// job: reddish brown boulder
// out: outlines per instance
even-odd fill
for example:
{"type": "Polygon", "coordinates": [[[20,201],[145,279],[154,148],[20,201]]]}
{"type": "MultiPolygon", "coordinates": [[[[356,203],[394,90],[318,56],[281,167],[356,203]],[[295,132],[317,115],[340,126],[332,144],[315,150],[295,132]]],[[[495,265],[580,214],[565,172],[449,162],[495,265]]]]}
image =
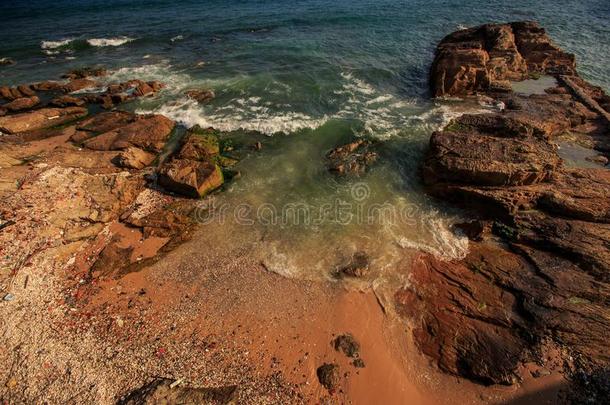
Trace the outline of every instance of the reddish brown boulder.
{"type": "Polygon", "coordinates": [[[30,97],[24,97],[16,99],[6,104],[2,105],[2,108],[8,111],[13,112],[17,112],[30,109],[34,107],[40,103],[40,99],[36,96],[30,97]]]}
{"type": "Polygon", "coordinates": [[[31,97],[36,96],[36,92],[28,85],[21,85],[17,86],[17,88],[21,94],[25,95],[23,96],[31,97]]]}
{"type": "Polygon", "coordinates": [[[70,93],[81,90],[87,89],[91,89],[99,86],[99,83],[93,80],[85,78],[80,79],[76,79],[69,82],[69,83],[62,86],[62,91],[66,93],[70,93]]]}
{"type": "Polygon", "coordinates": [[[8,101],[12,101],[19,98],[23,98],[25,95],[20,92],[18,88],[5,86],[1,86],[3,87],[0,87],[0,98],[2,98],[8,101]]]}
{"type": "Polygon", "coordinates": [[[45,82],[41,82],[33,84],[31,86],[34,90],[39,91],[46,91],[59,90],[62,88],[62,84],[57,82],[51,81],[43,81],[45,82]]]}
{"type": "Polygon", "coordinates": [[[157,153],[161,151],[174,128],[174,122],[171,120],[161,115],[150,115],[146,116],[138,116],[136,120],[124,126],[109,131],[96,136],[84,142],[83,146],[95,150],[119,150],[126,149],[131,146],[134,146],[149,152],[157,153]]]}
{"type": "Polygon", "coordinates": [[[445,37],[438,46],[431,70],[431,88],[434,96],[466,95],[492,88],[505,87],[506,80],[522,80],[533,74],[575,74],[575,60],[573,55],[564,52],[553,44],[542,27],[534,22],[516,22],[508,24],[488,24],[456,32],[445,37]]]}
{"type": "Polygon", "coordinates": [[[78,107],[69,107],[64,109],[56,108],[47,108],[8,116],[0,117],[0,131],[7,133],[17,133],[35,129],[46,128],[59,125],[86,116],[88,111],[84,108],[78,107]]]}
{"type": "Polygon", "coordinates": [[[535,129],[501,116],[464,116],[453,121],[442,131],[433,133],[430,142],[430,150],[423,168],[424,180],[428,183],[449,182],[463,184],[475,184],[481,186],[522,185],[538,183],[547,180],[552,172],[560,166],[560,160],[555,148],[549,143],[534,136],[535,129]]]}
{"type": "Polygon", "coordinates": [[[183,159],[172,159],[161,167],[158,172],[158,183],[167,190],[183,195],[195,198],[201,198],[222,185],[224,181],[222,171],[219,166],[214,163],[207,161],[198,161],[183,159]]]}
{"type": "Polygon", "coordinates": [[[86,104],[86,102],[83,98],[66,95],[62,95],[51,100],[49,104],[56,107],[82,106],[86,104]]]}

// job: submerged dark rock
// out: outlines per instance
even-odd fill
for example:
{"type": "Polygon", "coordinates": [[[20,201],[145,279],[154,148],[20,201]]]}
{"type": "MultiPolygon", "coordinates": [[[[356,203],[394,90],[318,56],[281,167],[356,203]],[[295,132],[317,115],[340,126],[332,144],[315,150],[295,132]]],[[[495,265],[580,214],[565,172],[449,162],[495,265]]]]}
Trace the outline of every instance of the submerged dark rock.
{"type": "Polygon", "coordinates": [[[373,142],[363,139],[359,139],[355,141],[335,148],[327,154],[327,166],[330,171],[342,175],[359,175],[364,173],[371,165],[375,163],[378,157],[378,153],[372,150],[373,142]]]}

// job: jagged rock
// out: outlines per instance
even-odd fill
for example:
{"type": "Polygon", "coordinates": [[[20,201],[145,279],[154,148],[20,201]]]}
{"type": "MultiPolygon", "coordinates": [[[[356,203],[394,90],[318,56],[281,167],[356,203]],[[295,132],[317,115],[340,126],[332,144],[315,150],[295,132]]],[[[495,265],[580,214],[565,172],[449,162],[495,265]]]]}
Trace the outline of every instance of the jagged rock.
{"type": "Polygon", "coordinates": [[[46,128],[63,124],[70,121],[83,117],[87,114],[87,109],[79,107],[69,107],[64,109],[56,108],[46,108],[24,113],[2,117],[0,117],[0,131],[7,133],[17,133],[35,129],[46,128]]]}
{"type": "Polygon", "coordinates": [[[575,59],[573,55],[564,52],[553,44],[543,29],[534,22],[516,22],[508,24],[486,24],[481,26],[455,32],[445,37],[438,46],[431,70],[431,87],[434,97],[444,96],[465,95],[500,86],[503,91],[509,90],[506,80],[522,80],[535,73],[560,74],[575,74],[575,59]]]}
{"type": "MultiPolygon", "coordinates": [[[[441,261],[429,255],[418,256],[409,272],[409,285],[395,295],[399,312],[415,322],[415,341],[422,351],[436,360],[442,370],[486,383],[512,384],[519,377],[520,363],[533,360],[541,342],[551,338],[579,359],[578,371],[608,368],[610,356],[604,347],[610,316],[607,306],[610,286],[610,171],[603,169],[564,168],[552,142],[559,134],[603,150],[606,144],[602,139],[607,130],[603,108],[608,99],[601,89],[590,85],[576,76],[571,77],[543,94],[527,96],[497,93],[489,94],[509,107],[500,114],[466,115],[453,121],[441,131],[433,134],[422,172],[429,193],[466,207],[486,220],[459,226],[471,238],[469,254],[463,260],[441,261]],[[492,236],[487,237],[488,224],[493,221],[492,236]]],[[[489,25],[449,35],[439,48],[431,80],[437,95],[488,91],[492,80],[520,80],[518,76],[532,72],[575,75],[574,58],[553,46],[540,27],[531,23],[511,23],[510,27],[494,25],[494,36],[489,34],[489,25]],[[473,78],[465,74],[472,71],[469,66],[460,67],[460,52],[485,50],[492,59],[499,46],[515,59],[490,61],[476,67],[482,76],[473,78]],[[441,77],[435,69],[444,64],[453,68],[448,77],[441,77]],[[519,55],[514,54],[513,42],[519,55]]]]}
{"type": "Polygon", "coordinates": [[[20,92],[18,88],[6,86],[2,86],[1,88],[0,86],[0,97],[8,101],[12,101],[19,98],[23,98],[25,95],[20,92]]]}
{"type": "Polygon", "coordinates": [[[93,80],[85,78],[80,79],[75,79],[66,84],[62,86],[62,91],[66,93],[70,93],[86,89],[92,89],[98,87],[100,84],[93,80]]]}
{"type": "Polygon", "coordinates": [[[338,351],[342,352],[346,356],[352,358],[356,358],[360,356],[360,345],[351,334],[347,333],[339,336],[333,340],[333,347],[338,351]]]}
{"type": "Polygon", "coordinates": [[[371,150],[372,144],[369,140],[359,139],[355,141],[338,147],[330,151],[327,155],[328,165],[328,169],[341,175],[352,174],[358,175],[363,173],[378,159],[378,154],[371,150]]]}
{"type": "Polygon", "coordinates": [[[185,134],[184,142],[177,156],[180,159],[203,160],[216,156],[220,153],[219,141],[215,131],[212,128],[204,129],[198,126],[195,126],[188,130],[186,136],[185,134]]]}
{"type": "Polygon", "coordinates": [[[11,112],[17,112],[30,109],[34,107],[40,103],[40,99],[36,96],[26,97],[18,98],[8,103],[1,106],[4,109],[11,112]]]}
{"type": "Polygon", "coordinates": [[[51,100],[49,104],[56,107],[82,106],[86,104],[86,102],[83,98],[66,95],[62,95],[51,100]]]}
{"type": "Polygon", "coordinates": [[[519,363],[532,359],[536,346],[549,336],[560,337],[561,341],[591,356],[595,362],[608,361],[609,357],[603,348],[604,330],[609,324],[608,312],[603,303],[609,298],[610,290],[580,268],[559,256],[521,245],[513,246],[519,254],[506,250],[498,244],[474,242],[471,246],[469,255],[461,262],[440,261],[428,255],[422,255],[416,259],[410,272],[411,285],[397,293],[398,308],[401,314],[416,321],[414,334],[416,342],[422,351],[437,360],[440,367],[447,372],[468,377],[486,383],[512,384],[519,376],[519,363]]]}
{"type": "Polygon", "coordinates": [[[174,128],[174,122],[162,115],[148,115],[146,116],[139,116],[132,122],[96,136],[83,142],[84,147],[95,150],[121,150],[133,146],[153,153],[157,153],[161,151],[174,128]]]}
{"type": "Polygon", "coordinates": [[[158,183],[167,190],[190,197],[197,198],[201,198],[222,185],[224,180],[222,171],[218,165],[207,160],[199,161],[184,159],[171,159],[170,161],[163,164],[158,172],[158,183]]]}
{"type": "Polygon", "coordinates": [[[332,391],[336,390],[339,386],[341,381],[340,371],[338,365],[334,364],[325,363],[317,369],[316,373],[319,381],[327,390],[332,391]]]}
{"type": "Polygon", "coordinates": [[[51,81],[43,81],[45,82],[41,82],[33,84],[31,86],[34,90],[39,91],[46,91],[59,90],[62,88],[62,84],[57,82],[51,81]]]}
{"type": "Polygon", "coordinates": [[[145,167],[150,165],[155,159],[155,155],[154,155],[143,150],[135,147],[129,147],[121,152],[113,159],[113,163],[120,167],[131,169],[135,169],[139,170],[145,167]]]}
{"type": "Polygon", "coordinates": [[[36,92],[28,85],[18,85],[17,88],[21,94],[25,96],[30,97],[36,96],[36,92]]]}
{"type": "Polygon", "coordinates": [[[462,232],[469,240],[478,241],[482,241],[483,237],[490,229],[490,223],[485,221],[477,220],[455,224],[454,228],[462,232]]]}
{"type": "Polygon", "coordinates": [[[213,90],[207,89],[204,89],[200,90],[188,90],[185,94],[189,97],[195,100],[199,103],[206,103],[210,101],[215,98],[215,94],[213,90]]]}
{"type": "Polygon", "coordinates": [[[453,121],[442,131],[433,133],[430,142],[430,150],[423,168],[424,179],[427,183],[450,182],[462,184],[474,184],[482,186],[517,185],[533,184],[545,181],[560,164],[560,159],[554,146],[533,136],[534,129],[513,121],[505,120],[500,116],[464,116],[453,121]]]}

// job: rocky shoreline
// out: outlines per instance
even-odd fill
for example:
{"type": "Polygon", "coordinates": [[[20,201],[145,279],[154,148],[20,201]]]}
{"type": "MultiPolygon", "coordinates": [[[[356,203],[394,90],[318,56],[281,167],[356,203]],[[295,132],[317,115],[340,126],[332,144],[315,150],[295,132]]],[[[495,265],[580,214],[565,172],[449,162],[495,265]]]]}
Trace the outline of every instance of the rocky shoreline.
{"type": "MultiPolygon", "coordinates": [[[[51,400],[59,402],[76,398],[123,403],[155,403],[159,401],[289,403],[357,401],[348,394],[369,395],[367,387],[350,383],[374,379],[378,398],[392,399],[384,383],[405,387],[403,395],[418,395],[390,355],[396,348],[380,344],[382,315],[372,294],[361,296],[324,283],[301,283],[267,273],[243,251],[220,253],[222,241],[212,240],[204,252],[188,243],[194,233],[205,240],[208,231],[195,222],[200,199],[220,190],[240,174],[232,168],[243,154],[261,150],[261,142],[233,144],[230,135],[211,128],[183,128],[162,114],[139,115],[119,109],[121,105],[142,97],[154,97],[165,85],[136,79],[101,85],[108,72],[97,67],[68,72],[62,80],[0,88],[0,272],[1,326],[7,348],[0,348],[0,359],[11,366],[0,370],[0,399],[12,403],[36,401],[52,384],[51,400]],[[268,315],[248,312],[262,303],[272,308],[266,321],[283,326],[265,328],[249,319],[268,315]],[[329,338],[327,331],[311,333],[309,319],[346,328],[329,338]],[[235,350],[235,333],[245,325],[253,330],[250,343],[235,350]],[[322,303],[339,307],[341,314],[320,314],[313,310],[322,303]],[[370,309],[378,333],[366,331],[368,319],[355,319],[370,309]],[[289,344],[298,339],[310,345],[302,354],[289,344]],[[53,325],[29,335],[27,329],[35,323],[53,325]],[[284,330],[294,328],[295,337],[286,338],[284,330]],[[102,374],[117,383],[98,382],[102,374]],[[380,378],[391,367],[393,378],[380,378]],[[271,349],[262,347],[274,338],[271,349]],[[63,367],[68,374],[53,374],[63,367]]],[[[610,264],[610,176],[607,165],[610,154],[610,97],[577,75],[575,57],[559,49],[536,22],[517,22],[508,24],[489,24],[449,34],[439,45],[430,72],[431,93],[437,97],[460,97],[499,107],[495,113],[462,115],[434,134],[420,172],[428,194],[461,206],[472,219],[454,229],[470,238],[469,254],[460,261],[444,261],[424,252],[398,270],[408,276],[409,284],[394,294],[395,307],[419,351],[434,361],[441,371],[485,385],[511,385],[552,373],[564,374],[573,384],[568,391],[572,402],[604,400],[610,391],[609,356],[605,333],[609,330],[610,264]],[[566,164],[557,142],[579,145],[591,151],[596,168],[566,164]],[[555,78],[553,87],[528,95],[512,90],[514,83],[543,76],[555,78]]],[[[374,142],[359,139],[329,151],[319,165],[340,176],[361,176],[380,158],[374,142]]],[[[368,270],[369,258],[363,252],[335,278],[360,277],[368,270]]],[[[187,96],[204,104],[215,96],[209,89],[190,90],[187,96]]]]}
{"type": "Polygon", "coordinates": [[[415,322],[414,336],[421,350],[436,360],[442,370],[489,384],[512,384],[521,379],[519,364],[530,360],[545,364],[544,347],[550,343],[560,347],[563,370],[585,393],[585,399],[596,403],[608,397],[610,356],[606,334],[610,327],[608,301],[610,289],[610,172],[606,167],[590,168],[566,166],[555,143],[562,137],[596,150],[603,164],[610,155],[610,97],[578,76],[574,57],[554,46],[543,29],[532,21],[507,24],[490,24],[450,34],[438,46],[430,80],[434,95],[488,98],[505,107],[501,112],[478,115],[462,115],[431,136],[429,150],[421,170],[429,194],[459,204],[478,219],[458,227],[471,239],[469,255],[461,261],[443,262],[429,255],[418,256],[410,270],[412,285],[396,294],[397,303],[404,315],[415,322]],[[540,75],[552,75],[558,83],[541,94],[524,95],[513,92],[509,80],[518,81],[540,75]]]}

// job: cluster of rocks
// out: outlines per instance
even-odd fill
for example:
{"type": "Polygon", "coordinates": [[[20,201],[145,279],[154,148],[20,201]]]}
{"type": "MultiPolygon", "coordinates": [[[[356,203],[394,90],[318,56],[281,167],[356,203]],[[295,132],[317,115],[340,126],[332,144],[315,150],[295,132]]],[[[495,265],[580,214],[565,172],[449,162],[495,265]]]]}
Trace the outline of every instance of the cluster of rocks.
{"type": "Polygon", "coordinates": [[[90,104],[98,104],[107,109],[111,109],[120,104],[144,96],[151,96],[158,92],[165,86],[156,80],[147,82],[136,79],[121,83],[109,84],[102,93],[94,91],[103,90],[103,86],[94,78],[104,76],[108,73],[103,69],[85,68],[72,71],[62,77],[68,82],[48,81],[11,87],[7,86],[0,87],[0,99],[7,101],[0,106],[0,116],[20,112],[28,111],[34,108],[47,107],[80,107],[90,104]],[[49,100],[45,103],[41,103],[42,99],[49,100]]]}
{"type": "Polygon", "coordinates": [[[224,181],[223,170],[235,164],[236,160],[224,155],[219,140],[220,133],[212,129],[192,128],[181,137],[174,121],[159,114],[137,114],[112,108],[117,104],[139,97],[153,95],[163,87],[161,83],[136,80],[107,85],[103,93],[71,92],[100,86],[95,79],[107,74],[104,69],[82,69],[65,74],[68,83],[48,82],[0,88],[0,95],[6,103],[0,105],[0,179],[0,196],[4,200],[0,216],[12,224],[10,231],[25,237],[21,242],[26,248],[48,233],[59,235],[62,242],[77,240],[87,244],[82,260],[77,257],[73,269],[85,281],[73,294],[87,288],[91,280],[101,276],[118,276],[158,259],[158,253],[168,250],[188,237],[192,225],[191,212],[196,206],[196,200],[221,186],[224,181]],[[91,108],[91,104],[100,104],[113,110],[107,111],[91,108]],[[47,220],[44,224],[34,218],[34,211],[47,220]],[[28,209],[22,205],[24,200],[29,201],[28,209]]]}
{"type": "MultiPolygon", "coordinates": [[[[461,116],[431,136],[429,151],[421,169],[428,193],[463,207],[479,219],[460,226],[471,240],[468,254],[463,260],[442,261],[428,254],[418,255],[410,272],[410,285],[396,294],[397,307],[402,314],[413,321],[415,341],[424,353],[434,358],[442,370],[486,383],[512,384],[520,379],[519,364],[538,359],[541,345],[549,340],[562,347],[569,372],[591,375],[607,370],[610,365],[606,334],[610,327],[610,311],[607,305],[610,294],[610,173],[606,168],[567,167],[559,154],[556,139],[567,134],[574,140],[607,155],[610,151],[608,95],[576,76],[574,58],[552,45],[543,30],[534,22],[486,25],[451,34],[440,43],[432,70],[431,83],[435,95],[463,95],[479,91],[504,103],[508,107],[500,113],[461,116]],[[495,81],[524,79],[533,72],[557,75],[559,85],[542,94],[528,96],[496,91],[495,81]]],[[[599,399],[606,394],[592,392],[588,396],[599,399]]]]}

